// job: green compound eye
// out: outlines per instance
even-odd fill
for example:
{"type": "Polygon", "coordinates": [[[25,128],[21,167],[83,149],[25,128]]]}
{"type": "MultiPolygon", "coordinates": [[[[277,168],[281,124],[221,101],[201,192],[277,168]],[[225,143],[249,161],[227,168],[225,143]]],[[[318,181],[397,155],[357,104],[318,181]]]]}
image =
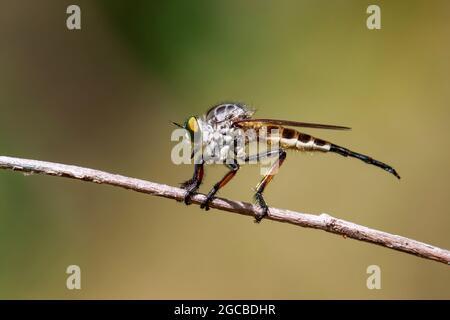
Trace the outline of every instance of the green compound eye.
{"type": "Polygon", "coordinates": [[[186,124],[186,128],[190,131],[194,133],[196,133],[199,129],[198,123],[196,118],[195,117],[191,117],[187,120],[186,124]]]}

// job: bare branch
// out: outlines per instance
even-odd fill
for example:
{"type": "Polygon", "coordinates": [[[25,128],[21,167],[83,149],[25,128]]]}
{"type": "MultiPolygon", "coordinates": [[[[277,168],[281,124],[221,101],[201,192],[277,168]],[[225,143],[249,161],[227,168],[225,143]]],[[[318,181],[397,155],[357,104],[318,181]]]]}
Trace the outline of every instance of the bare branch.
{"type": "MultiPolygon", "coordinates": [[[[326,214],[316,215],[309,214],[274,208],[270,208],[267,219],[288,223],[302,227],[318,229],[350,238],[375,244],[424,258],[450,264],[450,251],[411,239],[377,230],[332,217],[326,214]]],[[[10,157],[0,156],[0,168],[30,173],[37,173],[75,179],[120,187],[143,193],[182,201],[185,193],[183,189],[170,186],[114,174],[92,169],[69,165],[10,157]]],[[[260,209],[252,204],[220,198],[216,198],[211,202],[210,207],[229,212],[250,216],[254,216],[260,209]]],[[[202,194],[198,194],[192,197],[192,203],[199,204],[207,198],[202,194]]]]}

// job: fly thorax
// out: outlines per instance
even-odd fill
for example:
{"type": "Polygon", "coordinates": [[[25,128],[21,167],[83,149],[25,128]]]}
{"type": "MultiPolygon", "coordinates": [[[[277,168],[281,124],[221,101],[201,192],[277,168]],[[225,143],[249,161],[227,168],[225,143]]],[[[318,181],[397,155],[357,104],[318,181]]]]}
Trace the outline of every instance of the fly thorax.
{"type": "Polygon", "coordinates": [[[234,135],[233,137],[234,132],[233,129],[228,126],[216,126],[208,135],[204,141],[204,158],[207,163],[218,162],[222,162],[228,159],[232,159],[234,155],[234,135]]]}

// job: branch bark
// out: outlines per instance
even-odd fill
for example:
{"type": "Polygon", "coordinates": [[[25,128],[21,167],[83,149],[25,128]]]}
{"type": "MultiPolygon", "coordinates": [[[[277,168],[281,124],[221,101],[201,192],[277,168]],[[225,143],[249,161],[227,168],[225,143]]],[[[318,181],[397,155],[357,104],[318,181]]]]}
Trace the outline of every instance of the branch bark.
{"type": "MultiPolygon", "coordinates": [[[[441,262],[450,265],[450,251],[404,237],[373,229],[324,214],[315,215],[274,208],[270,208],[267,219],[291,224],[303,227],[317,229],[354,239],[378,245],[420,257],[441,262]]],[[[87,168],[70,165],[10,157],[0,156],[0,168],[29,173],[37,173],[74,179],[119,187],[155,196],[173,199],[182,201],[185,193],[183,189],[170,186],[87,168]]],[[[229,212],[250,216],[254,216],[260,209],[252,204],[220,198],[216,198],[211,203],[209,207],[229,212]]],[[[202,194],[195,194],[192,199],[192,203],[199,204],[207,198],[202,194]]]]}

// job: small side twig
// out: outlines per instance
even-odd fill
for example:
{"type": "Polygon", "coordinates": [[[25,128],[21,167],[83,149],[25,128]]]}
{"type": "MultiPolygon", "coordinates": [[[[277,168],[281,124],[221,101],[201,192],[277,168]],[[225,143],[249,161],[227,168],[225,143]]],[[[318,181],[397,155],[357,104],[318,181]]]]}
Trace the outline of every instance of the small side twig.
{"type": "MultiPolygon", "coordinates": [[[[385,247],[420,257],[441,262],[450,265],[450,251],[408,238],[373,229],[324,214],[318,215],[309,214],[274,208],[270,208],[267,219],[291,224],[303,227],[317,229],[385,247]]],[[[0,168],[30,173],[36,173],[69,178],[110,185],[156,196],[182,201],[185,193],[183,189],[166,185],[92,169],[70,165],[10,157],[0,156],[0,168]]],[[[211,203],[209,207],[229,212],[250,216],[254,216],[260,209],[252,204],[220,198],[216,198],[211,203]]],[[[205,194],[195,194],[192,199],[192,203],[199,204],[205,200],[205,194]]]]}

